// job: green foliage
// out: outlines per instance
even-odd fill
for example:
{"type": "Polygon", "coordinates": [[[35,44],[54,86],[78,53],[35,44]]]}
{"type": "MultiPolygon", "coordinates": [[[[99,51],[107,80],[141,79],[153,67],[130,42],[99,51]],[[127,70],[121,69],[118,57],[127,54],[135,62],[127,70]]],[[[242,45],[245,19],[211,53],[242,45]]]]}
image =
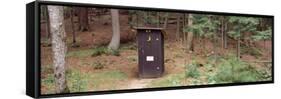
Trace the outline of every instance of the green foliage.
{"type": "Polygon", "coordinates": [[[134,25],[140,26],[144,26],[145,24],[156,25],[158,23],[160,23],[160,19],[158,18],[162,18],[168,16],[168,13],[165,13],[161,15],[163,16],[159,15],[159,17],[157,13],[158,13],[160,12],[150,11],[136,11],[135,15],[136,13],[136,16],[138,16],[140,20],[141,18],[141,22],[137,22],[139,23],[135,22],[136,23],[138,23],[134,25]]]}
{"type": "MultiPolygon", "coordinates": [[[[145,12],[144,17],[145,23],[150,24],[155,24],[159,23],[160,20],[157,19],[157,12],[145,12]]],[[[167,13],[163,16],[167,17],[168,15],[168,13],[167,13]]]]}
{"type": "Polygon", "coordinates": [[[188,27],[189,26],[184,27],[184,32],[191,32],[201,37],[203,36],[206,37],[210,37],[214,35],[219,25],[219,21],[217,17],[218,16],[214,16],[208,15],[210,16],[198,14],[191,14],[193,15],[192,19],[193,23],[192,26],[188,27]]]}
{"type": "Polygon", "coordinates": [[[228,34],[229,35],[234,38],[237,39],[240,37],[241,37],[241,35],[240,31],[236,32],[238,31],[229,31],[228,34]]]}
{"type": "Polygon", "coordinates": [[[107,54],[108,53],[108,49],[105,47],[96,47],[98,48],[94,48],[92,54],[93,58],[95,56],[103,55],[101,54],[107,54]]]}
{"type": "Polygon", "coordinates": [[[105,65],[106,64],[104,64],[99,61],[96,61],[92,63],[91,66],[95,68],[93,69],[103,69],[105,65]]]}
{"type": "Polygon", "coordinates": [[[262,54],[261,50],[257,49],[259,48],[252,47],[242,46],[241,49],[241,54],[249,54],[256,57],[256,58],[260,56],[262,56],[262,54]]]}
{"type": "Polygon", "coordinates": [[[191,85],[202,85],[202,81],[199,79],[194,79],[193,81],[192,79],[191,85]]]}
{"type": "Polygon", "coordinates": [[[105,86],[108,88],[112,89],[118,86],[116,83],[118,81],[119,81],[123,80],[127,78],[127,75],[124,73],[120,71],[116,71],[114,70],[110,71],[106,71],[94,73],[90,72],[86,73],[75,70],[69,70],[67,73],[67,80],[68,86],[71,92],[84,92],[90,90],[99,90],[101,87],[103,90],[103,86],[105,86]]]}
{"type": "Polygon", "coordinates": [[[82,50],[68,51],[68,52],[66,56],[69,57],[78,57],[79,58],[84,57],[91,56],[91,54],[95,51],[92,49],[84,49],[86,50],[82,50]]]}
{"type": "Polygon", "coordinates": [[[209,72],[207,76],[207,80],[208,84],[216,84],[216,79],[215,75],[217,75],[215,73],[211,73],[209,72]]]}
{"type": "Polygon", "coordinates": [[[263,31],[257,31],[252,37],[252,38],[254,41],[267,40],[271,38],[273,36],[271,35],[272,33],[271,34],[272,30],[270,29],[267,30],[263,31]]]}
{"type": "Polygon", "coordinates": [[[98,56],[103,54],[108,55],[120,56],[119,51],[120,50],[108,50],[108,48],[101,46],[103,47],[99,47],[91,49],[79,50],[73,51],[69,51],[66,56],[69,57],[86,57],[91,56],[93,57],[98,56]]]}
{"type": "Polygon", "coordinates": [[[66,74],[67,82],[70,92],[84,92],[88,90],[88,82],[90,79],[90,77],[89,79],[90,75],[86,73],[83,73],[79,71],[75,70],[68,70],[66,74]]]}
{"type": "Polygon", "coordinates": [[[99,73],[96,74],[91,76],[91,77],[96,79],[96,80],[100,79],[99,80],[105,79],[103,80],[117,80],[124,79],[128,76],[126,74],[120,71],[114,70],[110,70],[112,71],[107,71],[99,73]]]}
{"type": "Polygon", "coordinates": [[[194,59],[191,64],[187,64],[186,67],[185,73],[186,77],[197,78],[201,75],[200,74],[198,70],[198,65],[196,61],[194,59]]]}
{"type": "Polygon", "coordinates": [[[42,78],[44,77],[41,78],[41,83],[42,85],[40,86],[44,86],[47,90],[44,94],[50,94],[55,93],[55,82],[54,75],[52,74],[46,74],[46,77],[42,78]]]}
{"type": "Polygon", "coordinates": [[[96,47],[98,48],[94,48],[92,53],[92,57],[98,56],[104,54],[109,55],[120,56],[119,50],[112,50],[105,47],[96,47]]]}
{"type": "Polygon", "coordinates": [[[230,56],[230,57],[226,59],[222,59],[221,61],[222,61],[218,66],[218,71],[215,76],[215,81],[221,83],[246,82],[258,81],[262,79],[261,76],[263,76],[259,73],[257,71],[255,68],[251,67],[251,65],[244,62],[238,59],[233,56],[230,56]]]}
{"type": "Polygon", "coordinates": [[[272,72],[272,70],[261,69],[257,71],[259,72],[257,73],[260,73],[262,80],[272,80],[271,70],[272,72]]]}
{"type": "Polygon", "coordinates": [[[231,16],[232,17],[227,17],[229,18],[228,21],[232,26],[231,30],[228,33],[230,36],[236,39],[239,37],[240,37],[243,35],[240,33],[251,32],[253,33],[256,32],[257,26],[259,22],[258,18],[249,17],[245,17],[231,16]]]}
{"type": "Polygon", "coordinates": [[[184,85],[182,83],[184,79],[185,79],[184,74],[171,74],[171,75],[164,77],[158,80],[154,80],[146,87],[169,87],[174,86],[172,87],[176,86],[180,86],[184,85]]]}
{"type": "Polygon", "coordinates": [[[89,86],[91,86],[94,88],[91,90],[97,90],[101,88],[105,89],[104,88],[103,86],[106,86],[106,88],[111,89],[109,90],[114,89],[119,86],[117,83],[119,81],[121,81],[127,79],[128,76],[123,72],[115,70],[110,70],[112,71],[105,71],[97,73],[95,73],[91,75],[90,74],[90,79],[92,79],[88,82],[89,86]]]}
{"type": "Polygon", "coordinates": [[[112,49],[108,50],[108,52],[106,53],[116,56],[120,56],[120,54],[119,50],[110,50],[112,49]]]}

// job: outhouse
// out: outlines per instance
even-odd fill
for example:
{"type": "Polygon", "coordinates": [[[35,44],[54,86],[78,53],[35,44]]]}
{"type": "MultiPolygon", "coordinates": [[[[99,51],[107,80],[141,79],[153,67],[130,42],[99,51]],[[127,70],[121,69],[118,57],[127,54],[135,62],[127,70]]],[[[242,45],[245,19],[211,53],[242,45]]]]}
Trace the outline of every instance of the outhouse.
{"type": "Polygon", "coordinates": [[[163,33],[162,28],[155,28],[139,27],[134,28],[137,30],[137,36],[138,54],[138,71],[139,77],[144,78],[153,78],[162,76],[162,75],[164,72],[164,37],[163,33]]]}

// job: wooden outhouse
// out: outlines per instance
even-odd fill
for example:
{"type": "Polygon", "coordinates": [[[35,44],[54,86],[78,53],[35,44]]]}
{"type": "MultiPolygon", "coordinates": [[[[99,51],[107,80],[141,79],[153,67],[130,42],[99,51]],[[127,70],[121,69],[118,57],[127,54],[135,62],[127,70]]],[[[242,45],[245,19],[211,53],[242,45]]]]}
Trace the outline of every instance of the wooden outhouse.
{"type": "Polygon", "coordinates": [[[138,54],[138,71],[139,77],[144,78],[153,78],[162,76],[162,75],[164,72],[164,37],[163,33],[162,28],[155,28],[139,27],[134,28],[137,30],[137,36],[138,54]]]}

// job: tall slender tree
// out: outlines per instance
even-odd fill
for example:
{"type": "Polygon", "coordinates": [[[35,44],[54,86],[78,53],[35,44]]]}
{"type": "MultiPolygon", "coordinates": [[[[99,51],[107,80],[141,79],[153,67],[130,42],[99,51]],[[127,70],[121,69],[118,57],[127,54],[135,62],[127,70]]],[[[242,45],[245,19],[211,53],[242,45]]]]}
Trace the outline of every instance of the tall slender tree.
{"type": "MultiPolygon", "coordinates": [[[[193,51],[193,41],[194,43],[193,38],[193,32],[190,32],[190,30],[187,34],[187,48],[189,51],[193,51]]],[[[193,18],[192,14],[188,14],[188,22],[187,27],[191,27],[193,23],[193,18]]]]}
{"type": "Polygon", "coordinates": [[[78,9],[79,13],[78,11],[79,25],[79,30],[82,31],[86,31],[90,30],[89,22],[88,17],[88,8],[84,7],[79,7],[78,9]]]}
{"type": "Polygon", "coordinates": [[[71,6],[70,11],[70,19],[72,34],[72,47],[79,47],[76,42],[76,37],[75,26],[73,14],[75,13],[73,13],[73,9],[71,6]]]}
{"type": "Polygon", "coordinates": [[[115,9],[111,9],[111,13],[112,27],[113,33],[111,41],[108,47],[110,50],[117,50],[119,48],[120,42],[120,30],[119,15],[119,10],[115,9]]]}
{"type": "Polygon", "coordinates": [[[65,73],[66,69],[65,59],[67,48],[65,41],[66,43],[66,36],[64,23],[63,8],[62,6],[48,6],[49,15],[50,21],[50,29],[52,36],[52,42],[53,60],[53,64],[55,83],[56,89],[56,93],[64,93],[69,92],[67,85],[65,73]]]}
{"type": "Polygon", "coordinates": [[[50,37],[50,34],[51,36],[50,31],[50,26],[49,17],[49,13],[47,7],[48,6],[42,6],[43,8],[44,11],[45,9],[44,14],[46,22],[46,28],[47,38],[49,41],[50,37]]]}
{"type": "Polygon", "coordinates": [[[250,17],[240,17],[234,16],[229,18],[229,23],[231,23],[232,27],[232,31],[229,31],[228,34],[233,37],[233,38],[237,40],[237,58],[240,59],[240,48],[241,38],[243,41],[244,37],[243,39],[243,34],[247,32],[252,32],[252,33],[256,32],[256,28],[258,24],[258,20],[256,18],[250,17]]]}
{"type": "Polygon", "coordinates": [[[180,37],[180,27],[181,29],[180,23],[181,15],[180,12],[177,16],[177,22],[176,35],[176,40],[178,41],[180,37]]]}
{"type": "Polygon", "coordinates": [[[167,29],[169,18],[169,13],[165,13],[164,25],[163,28],[166,29],[167,29]]]}

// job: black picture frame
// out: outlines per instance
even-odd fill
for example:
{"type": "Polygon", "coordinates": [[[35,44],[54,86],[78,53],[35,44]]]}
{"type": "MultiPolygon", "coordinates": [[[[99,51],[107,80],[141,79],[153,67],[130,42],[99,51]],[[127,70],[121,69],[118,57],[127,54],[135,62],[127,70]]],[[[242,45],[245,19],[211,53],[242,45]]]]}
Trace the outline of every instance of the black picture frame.
{"type": "Polygon", "coordinates": [[[267,84],[274,83],[274,16],[272,15],[247,14],[241,13],[216,12],[204,11],[184,10],[178,9],[156,8],[139,7],[127,6],[105,5],[98,4],[80,3],[63,2],[47,1],[36,1],[26,4],[26,94],[34,98],[38,98],[61,97],[71,96],[92,95],[104,94],[123,93],[135,92],[152,91],[158,91],[167,90],[184,89],[201,88],[212,87],[216,87],[233,86],[244,85],[267,84]],[[135,89],[115,90],[106,91],[84,92],[72,93],[54,94],[42,95],[40,89],[41,82],[40,77],[41,72],[40,71],[41,68],[40,63],[40,8],[41,5],[53,5],[72,6],[89,7],[104,8],[127,9],[133,10],[156,11],[173,12],[182,13],[205,14],[217,15],[230,16],[240,16],[257,17],[272,18],[272,73],[271,71],[272,77],[272,81],[262,81],[252,82],[236,83],[218,84],[204,85],[200,85],[184,86],[174,87],[152,88],[135,89]]]}

